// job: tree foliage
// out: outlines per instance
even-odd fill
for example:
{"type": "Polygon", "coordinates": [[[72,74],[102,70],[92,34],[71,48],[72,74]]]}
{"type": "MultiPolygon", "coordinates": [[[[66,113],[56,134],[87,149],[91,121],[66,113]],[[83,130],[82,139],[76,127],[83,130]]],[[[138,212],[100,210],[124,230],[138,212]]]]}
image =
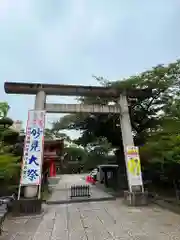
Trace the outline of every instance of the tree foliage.
{"type": "Polygon", "coordinates": [[[0,102],[0,118],[4,118],[7,117],[8,111],[9,111],[10,107],[7,102],[0,102]]]}
{"type": "MultiPolygon", "coordinates": [[[[101,77],[96,78],[102,86],[109,86],[117,90],[126,92],[129,89],[151,89],[151,95],[145,96],[138,96],[134,99],[128,97],[129,110],[135,144],[140,147],[140,151],[143,173],[144,177],[148,171],[155,184],[159,181],[161,182],[161,175],[165,176],[168,179],[170,188],[171,188],[176,180],[179,179],[180,164],[180,134],[179,132],[180,126],[180,62],[179,60],[175,62],[167,65],[159,65],[147,71],[120,81],[110,81],[106,80],[101,77]]],[[[125,169],[123,148],[122,141],[119,116],[110,114],[80,114],[66,115],[66,117],[59,120],[54,126],[55,129],[64,129],[68,128],[81,130],[82,134],[80,138],[76,142],[85,146],[96,141],[100,137],[105,137],[112,146],[119,148],[116,152],[117,159],[122,168],[125,169]]],[[[100,98],[98,95],[96,98],[84,97],[79,98],[80,103],[105,105],[112,101],[116,104],[118,104],[118,99],[114,99],[100,98]]],[[[96,159],[94,157],[90,159],[96,159]]],[[[94,164],[92,160],[91,164],[94,164]]]]}
{"type": "Polygon", "coordinates": [[[8,104],[5,102],[1,102],[0,105],[0,184],[2,185],[11,183],[12,184],[16,184],[19,182],[20,170],[20,160],[21,160],[20,156],[15,156],[13,153],[14,145],[16,142],[19,135],[20,134],[10,128],[13,124],[13,120],[7,117],[8,112],[10,108],[8,104]]]}
{"type": "Polygon", "coordinates": [[[179,115],[180,107],[180,100],[178,96],[177,94],[177,96],[173,96],[173,99],[169,99],[169,100],[168,104],[164,107],[164,111],[162,115],[162,123],[160,127],[154,132],[152,131],[149,135],[147,139],[146,143],[141,149],[141,155],[145,154],[145,158],[147,159],[151,159],[153,161],[160,162],[165,164],[169,162],[180,163],[180,135],[179,131],[180,127],[180,113],[179,115]]]}
{"type": "Polygon", "coordinates": [[[66,147],[64,148],[65,156],[67,159],[68,157],[68,161],[72,161],[80,163],[80,162],[83,163],[85,162],[87,157],[87,153],[85,149],[79,147],[75,147],[71,146],[70,147],[66,147]]]}
{"type": "Polygon", "coordinates": [[[19,183],[20,169],[20,158],[9,153],[5,153],[0,155],[0,180],[1,184],[6,182],[10,182],[14,184],[16,183],[17,184],[19,183]]]}
{"type": "MultiPolygon", "coordinates": [[[[103,86],[110,86],[120,91],[125,91],[129,89],[152,89],[151,96],[139,96],[135,99],[128,99],[129,103],[129,108],[133,132],[136,145],[142,146],[146,141],[150,132],[159,129],[162,124],[163,119],[160,113],[163,112],[169,103],[177,93],[179,89],[180,61],[175,61],[177,62],[167,65],[159,65],[147,71],[135,76],[119,81],[115,81],[113,82],[105,80],[102,78],[96,78],[103,86]]],[[[55,130],[68,128],[82,130],[82,136],[78,141],[85,145],[90,142],[94,141],[98,137],[106,137],[113,146],[121,146],[121,137],[120,120],[118,115],[107,114],[98,114],[94,115],[90,114],[69,114],[59,120],[58,122],[54,123],[53,127],[55,130]]],[[[80,102],[90,104],[98,103],[103,105],[114,100],[116,105],[119,99],[111,99],[96,97],[97,98],[84,97],[80,98],[80,102]]]]}
{"type": "Polygon", "coordinates": [[[57,131],[51,128],[50,130],[50,128],[46,128],[44,132],[44,136],[46,140],[62,139],[66,140],[67,141],[71,141],[70,137],[66,134],[62,132],[58,131],[60,130],[57,131]]]}

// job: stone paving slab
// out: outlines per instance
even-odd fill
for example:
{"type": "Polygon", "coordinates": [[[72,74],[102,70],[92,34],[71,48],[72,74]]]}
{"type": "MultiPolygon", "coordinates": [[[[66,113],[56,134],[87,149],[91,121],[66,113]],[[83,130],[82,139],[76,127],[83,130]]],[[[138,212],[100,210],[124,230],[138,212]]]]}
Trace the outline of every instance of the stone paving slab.
{"type": "MultiPolygon", "coordinates": [[[[10,216],[7,217],[4,224],[4,231],[0,239],[1,240],[81,240],[126,240],[180,240],[180,216],[167,210],[160,208],[156,205],[150,205],[146,207],[127,207],[120,198],[114,201],[72,203],[60,205],[44,205],[44,211],[41,215],[28,217],[19,217],[14,218],[10,216]]],[[[73,183],[80,181],[79,176],[65,176],[66,185],[62,182],[56,185],[63,185],[65,189],[73,183]]],[[[61,193],[66,191],[62,190],[57,192],[61,193]]],[[[96,188],[97,194],[100,191],[96,188]]]]}
{"type": "MultiPolygon", "coordinates": [[[[159,207],[152,206],[144,208],[129,208],[122,203],[121,200],[113,202],[85,203],[74,204],[63,206],[57,206],[57,221],[55,221],[55,228],[57,229],[56,223],[59,227],[59,220],[64,212],[67,220],[67,228],[62,228],[68,230],[64,232],[63,239],[74,239],[72,240],[81,239],[95,239],[99,240],[104,239],[129,239],[150,240],[154,239],[161,240],[176,239],[176,240],[180,239],[180,216],[164,210],[157,208],[159,207]]],[[[56,239],[57,235],[57,231],[52,230],[52,239],[56,239]]],[[[51,205],[50,209],[53,207],[51,205]]]]}
{"type": "Polygon", "coordinates": [[[45,207],[45,213],[39,216],[14,218],[8,217],[5,222],[4,227],[5,231],[0,238],[0,240],[77,240],[81,239],[86,240],[112,240],[116,239],[137,240],[180,240],[180,216],[171,212],[162,209],[154,205],[148,207],[140,208],[126,207],[128,206],[123,205],[122,200],[115,200],[117,201],[103,202],[97,202],[79,203],[59,205],[50,205],[45,207]]]}
{"type": "Polygon", "coordinates": [[[16,218],[10,215],[7,216],[3,225],[3,232],[1,237],[0,235],[0,240],[32,240],[35,233],[39,225],[43,219],[43,217],[46,212],[45,212],[41,214],[41,215],[17,217],[16,218]]]}

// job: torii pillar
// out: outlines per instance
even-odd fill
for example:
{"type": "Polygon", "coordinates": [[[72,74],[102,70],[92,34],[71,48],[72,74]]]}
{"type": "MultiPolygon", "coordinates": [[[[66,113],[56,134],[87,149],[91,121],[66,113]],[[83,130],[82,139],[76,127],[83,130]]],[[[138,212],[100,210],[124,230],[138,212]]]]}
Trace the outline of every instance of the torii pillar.
{"type": "Polygon", "coordinates": [[[123,146],[125,159],[127,175],[128,180],[129,190],[124,192],[124,194],[125,202],[129,205],[147,205],[148,197],[148,196],[147,192],[144,192],[143,181],[141,185],[132,185],[130,181],[130,178],[128,170],[128,160],[126,150],[128,145],[129,146],[134,146],[134,142],[132,132],[132,128],[130,118],[128,103],[127,98],[125,94],[121,94],[119,98],[120,112],[120,121],[122,136],[123,146]]]}
{"type": "MultiPolygon", "coordinates": [[[[35,101],[34,110],[43,110],[45,109],[46,97],[46,93],[44,91],[41,91],[37,92],[37,93],[35,97],[35,101]]],[[[24,189],[24,193],[25,197],[29,196],[30,194],[31,196],[34,195],[34,197],[37,196],[38,192],[38,186],[25,186],[24,189]]]]}

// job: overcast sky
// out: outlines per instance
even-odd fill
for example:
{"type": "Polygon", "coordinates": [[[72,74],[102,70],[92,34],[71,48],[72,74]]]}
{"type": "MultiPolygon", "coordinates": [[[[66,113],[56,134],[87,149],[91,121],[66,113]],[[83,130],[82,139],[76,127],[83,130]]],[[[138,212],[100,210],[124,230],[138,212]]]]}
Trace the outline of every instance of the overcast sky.
{"type": "MultiPolygon", "coordinates": [[[[4,81],[42,82],[46,83],[75,84],[80,84],[93,85],[97,84],[92,75],[102,76],[108,79],[113,80],[121,79],[143,71],[161,63],[168,63],[177,59],[180,55],[180,32],[179,28],[180,16],[180,0],[0,0],[0,101],[7,101],[11,107],[9,115],[15,120],[19,119],[26,123],[28,109],[32,109],[34,104],[34,98],[31,96],[15,95],[6,95],[4,92],[4,81]]],[[[49,102],[67,103],[74,102],[73,98],[63,97],[48,97],[49,102]]],[[[48,120],[58,119],[61,115],[48,115],[48,120]]],[[[70,136],[75,136],[73,132],[70,136]]]]}

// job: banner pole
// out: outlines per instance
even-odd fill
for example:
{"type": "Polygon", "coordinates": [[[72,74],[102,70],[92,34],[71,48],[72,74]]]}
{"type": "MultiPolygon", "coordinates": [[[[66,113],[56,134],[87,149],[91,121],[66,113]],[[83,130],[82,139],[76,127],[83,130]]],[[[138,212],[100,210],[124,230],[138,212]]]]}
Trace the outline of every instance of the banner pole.
{"type": "Polygon", "coordinates": [[[19,184],[18,195],[17,201],[18,200],[20,199],[21,188],[21,184],[19,184]]]}

